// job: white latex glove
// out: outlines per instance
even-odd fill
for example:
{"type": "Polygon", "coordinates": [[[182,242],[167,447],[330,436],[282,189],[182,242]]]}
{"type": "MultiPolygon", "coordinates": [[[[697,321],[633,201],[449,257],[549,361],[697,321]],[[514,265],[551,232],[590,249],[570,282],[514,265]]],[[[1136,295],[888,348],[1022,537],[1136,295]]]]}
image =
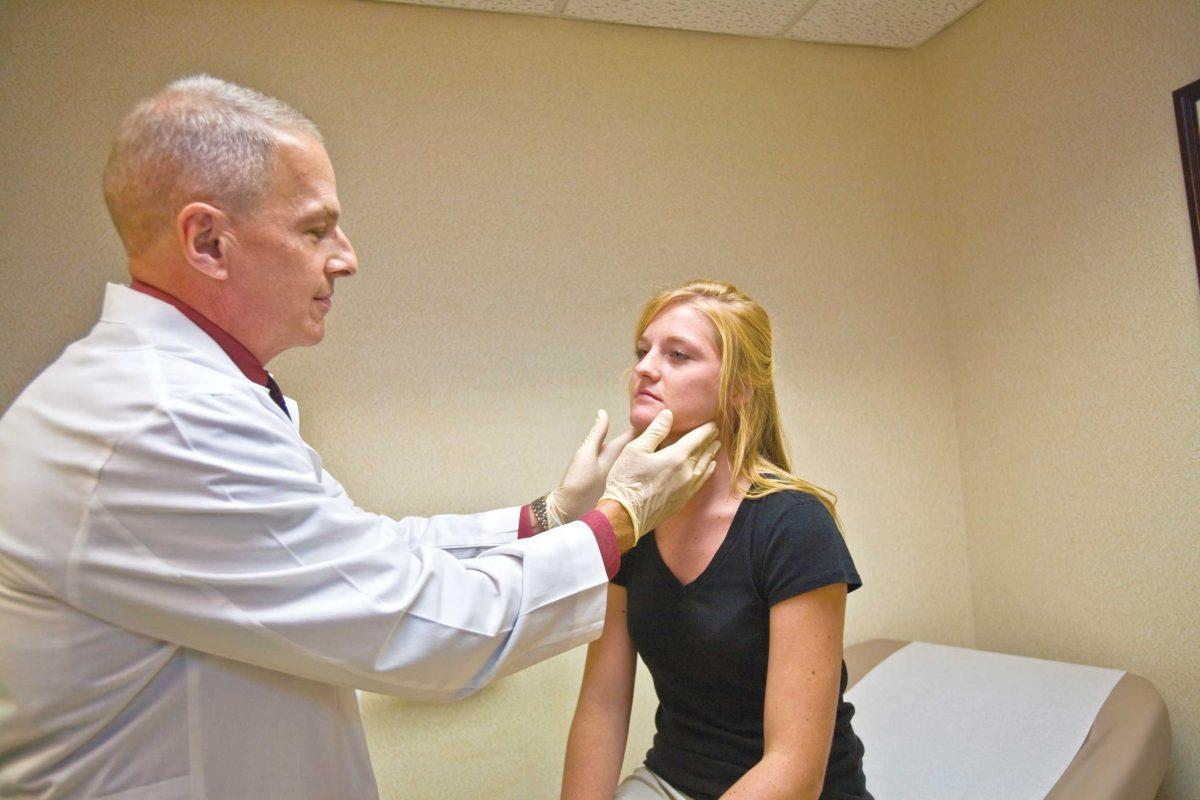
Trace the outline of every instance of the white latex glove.
{"type": "Polygon", "coordinates": [[[710,422],[693,429],[673,444],[655,453],[658,446],[671,430],[673,417],[670,410],[663,409],[641,435],[627,446],[612,466],[602,499],[611,499],[621,504],[630,515],[636,540],[680,509],[704,483],[716,468],[715,455],[720,446],[715,424],[710,422]]]}
{"type": "Polygon", "coordinates": [[[632,431],[627,431],[610,442],[605,443],[609,422],[607,412],[600,410],[591,429],[569,463],[558,487],[546,496],[547,517],[552,528],[575,519],[595,507],[604,490],[609,472],[615,460],[633,437],[632,431]]]}

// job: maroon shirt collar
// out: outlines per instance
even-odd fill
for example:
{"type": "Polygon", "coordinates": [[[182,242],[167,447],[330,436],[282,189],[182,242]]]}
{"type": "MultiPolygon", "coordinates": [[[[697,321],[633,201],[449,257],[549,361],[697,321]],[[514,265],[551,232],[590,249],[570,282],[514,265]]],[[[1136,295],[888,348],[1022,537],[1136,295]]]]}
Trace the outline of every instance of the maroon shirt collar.
{"type": "Polygon", "coordinates": [[[214,340],[248,379],[262,386],[268,386],[268,374],[261,362],[243,345],[228,333],[183,301],[157,288],[135,279],[131,281],[131,288],[174,306],[214,340]]]}

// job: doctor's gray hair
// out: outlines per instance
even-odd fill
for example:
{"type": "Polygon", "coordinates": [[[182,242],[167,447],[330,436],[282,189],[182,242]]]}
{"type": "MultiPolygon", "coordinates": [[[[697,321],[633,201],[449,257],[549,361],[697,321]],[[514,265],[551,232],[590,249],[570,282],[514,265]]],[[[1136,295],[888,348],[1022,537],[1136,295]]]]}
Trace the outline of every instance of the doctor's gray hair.
{"type": "Polygon", "coordinates": [[[107,161],[103,181],[104,198],[113,221],[130,258],[141,253],[173,225],[177,213],[190,202],[206,202],[232,215],[256,212],[265,194],[277,154],[277,134],[284,131],[304,134],[323,141],[314,122],[277,98],[206,75],[196,75],[175,81],[154,96],[140,102],[121,122],[107,161]]]}

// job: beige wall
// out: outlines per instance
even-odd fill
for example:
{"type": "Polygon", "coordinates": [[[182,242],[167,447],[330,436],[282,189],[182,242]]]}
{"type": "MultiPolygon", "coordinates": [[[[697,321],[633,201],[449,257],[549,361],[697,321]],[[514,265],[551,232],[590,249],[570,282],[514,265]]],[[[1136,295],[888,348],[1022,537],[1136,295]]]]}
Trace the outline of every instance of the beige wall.
{"type": "Polygon", "coordinates": [[[1127,669],[1147,676],[1166,698],[1175,734],[1174,763],[1160,799],[1200,798],[1200,661],[1196,657],[1200,626],[1200,307],[1170,91],[1200,78],[1200,4],[1192,0],[1070,0],[989,0],[918,53],[928,86],[941,241],[959,431],[977,645],[984,648],[1127,669]]]}
{"type": "MultiPolygon", "coordinates": [[[[638,306],[654,289],[698,274],[729,278],[763,300],[775,315],[782,410],[802,475],[836,490],[866,587],[854,594],[847,641],[883,635],[1013,650],[1133,668],[1152,678],[1196,726],[1195,697],[1183,693],[1183,655],[1171,651],[1195,596],[1195,549],[1186,549],[1186,436],[1197,434],[1181,397],[1195,398],[1195,291],[1168,120],[1150,148],[1134,135],[1150,108],[1126,122],[1138,75],[1122,77],[1122,103],[1097,108],[1121,144],[1088,179],[1142,190],[1100,193],[1109,238],[1125,254],[1162,265],[1150,281],[1102,247],[1098,260],[1062,274],[1053,270],[1090,245],[1088,211],[1080,205],[1065,254],[1030,269],[1037,292],[1014,277],[1011,258],[1026,264],[1027,229],[1006,245],[992,218],[1025,220],[1027,195],[998,164],[982,164],[968,137],[1036,137],[1040,114],[1056,119],[1055,89],[1041,81],[1037,105],[1021,101],[1018,81],[996,98],[976,97],[955,61],[1001,60],[1006,51],[976,45],[993,28],[1010,40],[1017,4],[992,0],[923,51],[879,51],[358,2],[0,4],[0,239],[6,367],[0,379],[2,405],[93,320],[104,280],[122,276],[119,249],[96,188],[108,142],[120,114],[170,78],[200,68],[279,95],[310,113],[326,131],[363,272],[340,288],[327,342],[280,358],[271,367],[302,405],[305,436],[366,508],[397,514],[472,509],[524,501],[552,485],[596,407],[622,417],[621,375],[638,306]],[[991,381],[1040,385],[1052,396],[1080,389],[1087,406],[1041,412],[1108,427],[1113,413],[1138,469],[1088,482],[1073,464],[1096,459],[1101,439],[1075,450],[1041,449],[1042,437],[1067,437],[1066,425],[1043,434],[1024,431],[1027,400],[1008,394],[999,410],[991,381]],[[1149,518],[1130,553],[1084,559],[1094,578],[1021,589],[1068,609],[1063,617],[1043,612],[1040,629],[1008,594],[1015,555],[1032,543],[1061,539],[1061,516],[1093,515],[1077,533],[1072,554],[1039,553],[1047,565],[1103,549],[1088,531],[1101,530],[1105,548],[1121,523],[1149,518]],[[977,129],[991,101],[1019,108],[1033,133],[977,129]],[[988,463],[993,440],[1047,470],[1033,481],[988,463]],[[1038,522],[1037,535],[992,519],[1015,492],[1038,522]],[[1100,318],[1122,349],[1113,357],[1084,308],[1140,318],[1126,325],[1100,318]],[[1091,388],[1118,394],[1111,373],[1129,376],[1118,395],[1125,413],[1091,407],[1091,388]],[[1040,353],[1012,362],[1013,339],[1057,343],[1060,360],[1040,353]],[[1140,605],[1117,604],[1101,592],[1116,571],[1140,605]],[[1108,609],[1124,621],[1102,631],[1078,623],[1108,609]],[[999,186],[977,197],[972,170],[991,169],[999,186]],[[1040,318],[1036,332],[1010,326],[1004,314],[1040,318]],[[1176,599],[1172,617],[1141,604],[1176,599]],[[1153,595],[1145,588],[1163,572],[1174,577],[1153,595]],[[1129,501],[1104,512],[1118,484],[1129,501]],[[1045,503],[1041,486],[1057,487],[1063,499],[1045,503]],[[1154,413],[1131,428],[1144,400],[1154,413]],[[1056,300],[1076,316],[1064,317],[1046,303],[1056,300]]],[[[418,706],[370,695],[364,711],[380,784],[388,797],[460,797],[486,785],[491,797],[550,797],[555,790],[583,652],[539,665],[453,707],[418,706]]],[[[630,750],[632,764],[649,743],[653,695],[643,674],[630,750]]],[[[1135,59],[1161,32],[1154,18],[1137,44],[1108,58],[1135,59]]],[[[1057,44],[1035,38],[1026,45],[1037,63],[1053,62],[1057,44]]],[[[1039,161],[1020,165],[1038,193],[1039,161]]],[[[1050,162],[1061,125],[1046,133],[1050,162]]]]}
{"type": "MultiPolygon", "coordinates": [[[[338,170],[347,225],[361,253],[363,272],[340,289],[327,341],[315,350],[288,354],[273,365],[285,388],[303,402],[302,429],[362,506],[394,514],[474,509],[527,500],[553,484],[598,405],[624,416],[621,372],[630,364],[632,323],[652,289],[698,275],[720,275],[762,298],[775,315],[784,419],[801,473],[840,492],[851,545],[868,586],[851,601],[848,640],[889,634],[969,645],[973,639],[949,364],[927,212],[927,159],[911,52],[837,48],[379,4],[316,2],[207,4],[202,26],[183,4],[75,4],[69,18],[58,4],[3,5],[3,147],[6,175],[3,214],[14,234],[0,240],[6,286],[3,326],[15,342],[4,402],[93,317],[103,281],[120,275],[120,257],[96,188],[111,130],[133,100],[183,72],[202,68],[280,95],[311,113],[324,128],[338,170]]],[[[364,706],[378,774],[390,797],[461,796],[483,784],[498,798],[554,795],[583,651],[538,666],[454,707],[428,708],[370,696],[364,706]]],[[[644,675],[631,752],[639,760],[650,735],[653,694],[644,675]]]]}

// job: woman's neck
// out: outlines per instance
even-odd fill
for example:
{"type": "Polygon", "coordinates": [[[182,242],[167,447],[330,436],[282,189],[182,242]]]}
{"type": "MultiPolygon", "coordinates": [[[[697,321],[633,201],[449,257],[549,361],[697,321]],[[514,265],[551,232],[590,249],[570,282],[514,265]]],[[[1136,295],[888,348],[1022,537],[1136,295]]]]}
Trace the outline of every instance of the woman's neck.
{"type": "Polygon", "coordinates": [[[727,455],[722,449],[717,458],[717,466],[712,476],[681,509],[658,526],[657,533],[669,537],[679,530],[695,530],[697,526],[713,518],[733,514],[745,493],[746,487],[734,487],[731,465],[727,455]]]}

